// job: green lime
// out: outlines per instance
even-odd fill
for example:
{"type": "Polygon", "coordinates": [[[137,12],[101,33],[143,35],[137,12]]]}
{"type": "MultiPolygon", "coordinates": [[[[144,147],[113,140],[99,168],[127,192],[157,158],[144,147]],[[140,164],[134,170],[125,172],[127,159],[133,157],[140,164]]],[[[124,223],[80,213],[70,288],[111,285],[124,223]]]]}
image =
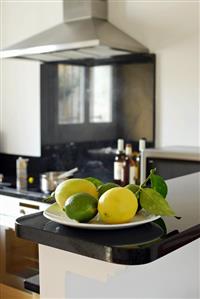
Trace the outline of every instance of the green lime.
{"type": "Polygon", "coordinates": [[[98,193],[97,189],[94,184],[87,180],[78,178],[71,178],[73,179],[69,179],[62,182],[56,187],[55,194],[55,198],[57,203],[60,207],[62,210],[67,199],[74,194],[82,192],[85,193],[87,193],[97,198],[98,198],[98,193]]]}
{"type": "Polygon", "coordinates": [[[92,177],[88,177],[84,179],[87,180],[94,184],[97,188],[98,187],[104,183],[100,180],[96,178],[92,177]]]}
{"type": "Polygon", "coordinates": [[[98,187],[98,197],[100,198],[101,195],[107,191],[115,187],[119,187],[119,185],[111,182],[107,183],[106,183],[98,187]]]}
{"type": "Polygon", "coordinates": [[[131,191],[135,194],[139,189],[139,186],[134,184],[129,184],[124,187],[128,189],[131,191]]]}
{"type": "Polygon", "coordinates": [[[76,220],[79,222],[87,222],[93,218],[97,213],[97,208],[98,202],[96,198],[91,195],[90,194],[81,192],[82,193],[78,193],[71,195],[65,203],[64,210],[68,217],[72,219],[76,220]]]}

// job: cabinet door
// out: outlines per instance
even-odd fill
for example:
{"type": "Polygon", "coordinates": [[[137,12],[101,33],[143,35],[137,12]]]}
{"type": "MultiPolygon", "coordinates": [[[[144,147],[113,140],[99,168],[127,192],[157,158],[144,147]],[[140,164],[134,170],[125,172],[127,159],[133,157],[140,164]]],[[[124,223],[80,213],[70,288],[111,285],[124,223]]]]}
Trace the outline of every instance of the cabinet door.
{"type": "Polygon", "coordinates": [[[2,85],[1,106],[1,133],[0,152],[3,153],[19,155],[40,156],[41,151],[40,124],[40,64],[37,62],[32,62],[20,60],[15,60],[4,60],[2,63],[2,76],[1,81],[2,85]]]}
{"type": "Polygon", "coordinates": [[[147,161],[147,176],[149,173],[151,168],[156,168],[158,174],[162,176],[163,176],[164,179],[169,179],[182,176],[200,171],[200,162],[198,161],[191,161],[170,159],[148,158],[147,161]]]}
{"type": "MultiPolygon", "coordinates": [[[[4,153],[20,155],[39,156],[41,148],[40,143],[40,65],[38,62],[22,60],[23,59],[16,60],[15,59],[0,61],[2,65],[0,77],[1,103],[2,109],[0,123],[0,152],[4,153]]],[[[27,38],[45,30],[61,22],[62,18],[62,9],[63,1],[1,1],[0,9],[1,13],[1,36],[0,43],[2,48],[8,47],[27,38]]]]}

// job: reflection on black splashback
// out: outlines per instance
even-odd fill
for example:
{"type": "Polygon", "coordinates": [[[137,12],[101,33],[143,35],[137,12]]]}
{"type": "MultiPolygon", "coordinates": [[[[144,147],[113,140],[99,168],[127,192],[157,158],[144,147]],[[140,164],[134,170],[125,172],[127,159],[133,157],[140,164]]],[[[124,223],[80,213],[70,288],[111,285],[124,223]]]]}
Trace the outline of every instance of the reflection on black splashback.
{"type": "MultiPolygon", "coordinates": [[[[75,177],[81,177],[94,176],[99,178],[104,181],[108,181],[112,180],[112,171],[114,155],[116,145],[111,142],[75,143],[71,142],[66,144],[52,145],[43,146],[42,151],[42,156],[37,158],[35,157],[29,157],[28,170],[28,175],[34,177],[36,181],[36,184],[39,184],[39,175],[44,172],[49,171],[56,171],[54,170],[63,171],[68,170],[75,167],[79,167],[79,171],[75,174],[75,177]]],[[[16,155],[0,154],[0,173],[3,173],[5,177],[4,181],[12,181],[13,186],[15,182],[16,170],[16,159],[19,157],[16,155]]]]}
{"type": "Polygon", "coordinates": [[[42,154],[42,158],[45,162],[46,166],[46,171],[55,170],[67,170],[76,167],[80,170],[73,176],[77,177],[81,177],[94,176],[106,181],[112,180],[113,164],[114,154],[113,143],[104,142],[98,143],[100,142],[76,143],[71,142],[63,145],[49,146],[43,146],[42,154]],[[113,149],[108,154],[101,151],[105,148],[109,148],[113,149]],[[97,149],[97,153],[92,151],[92,149],[97,149]],[[99,155],[98,150],[101,150],[99,155]]]}
{"type": "MultiPolygon", "coordinates": [[[[35,179],[35,185],[39,186],[39,175],[47,171],[65,171],[78,166],[79,170],[74,176],[77,177],[82,177],[93,176],[98,178],[105,182],[112,181],[113,179],[113,163],[116,149],[117,141],[114,141],[83,142],[79,143],[72,142],[64,144],[52,145],[47,145],[42,147],[42,153],[41,157],[25,157],[29,158],[28,169],[28,176],[33,176],[35,179]]],[[[16,176],[16,160],[19,156],[16,155],[0,154],[0,173],[3,173],[5,177],[3,181],[12,181],[13,185],[15,184],[16,176]]],[[[138,142],[131,142],[134,150],[138,151],[138,142]]],[[[152,147],[152,144],[147,142],[147,147],[152,147]]],[[[125,141],[130,143],[130,139],[125,141]]]]}
{"type": "Polygon", "coordinates": [[[46,63],[41,65],[41,137],[42,145],[55,144],[64,144],[72,142],[82,143],[93,142],[114,141],[119,137],[135,142],[144,137],[153,144],[155,140],[155,55],[153,54],[127,55],[110,59],[98,60],[98,66],[95,61],[80,65],[77,61],[70,62],[46,63]]]}

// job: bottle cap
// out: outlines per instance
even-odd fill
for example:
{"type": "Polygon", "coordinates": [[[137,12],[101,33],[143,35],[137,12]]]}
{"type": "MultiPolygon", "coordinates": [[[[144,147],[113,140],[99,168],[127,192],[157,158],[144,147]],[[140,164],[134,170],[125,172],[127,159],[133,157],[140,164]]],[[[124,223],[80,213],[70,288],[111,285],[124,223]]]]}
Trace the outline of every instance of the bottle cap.
{"type": "Polygon", "coordinates": [[[139,151],[144,151],[146,147],[146,139],[143,138],[139,140],[139,151]]]}
{"type": "Polygon", "coordinates": [[[122,139],[118,139],[117,145],[118,143],[117,147],[119,151],[124,151],[124,140],[122,139]]]}
{"type": "Polygon", "coordinates": [[[130,144],[126,144],[125,150],[125,154],[128,156],[132,156],[132,145],[130,144]]]}
{"type": "Polygon", "coordinates": [[[21,157],[19,157],[16,161],[17,168],[26,168],[28,163],[29,159],[25,159],[21,157]]]}

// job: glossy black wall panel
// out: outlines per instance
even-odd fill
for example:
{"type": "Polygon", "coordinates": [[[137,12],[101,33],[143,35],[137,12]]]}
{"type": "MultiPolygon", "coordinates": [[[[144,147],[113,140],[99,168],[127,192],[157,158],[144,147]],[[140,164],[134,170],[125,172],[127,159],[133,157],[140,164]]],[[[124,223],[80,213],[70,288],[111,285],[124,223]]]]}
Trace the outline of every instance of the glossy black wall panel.
{"type": "MultiPolygon", "coordinates": [[[[153,146],[155,138],[155,55],[150,55],[140,56],[129,55],[123,58],[113,58],[110,60],[88,63],[82,66],[72,65],[68,63],[48,63],[41,65],[41,127],[42,145],[63,144],[69,142],[91,142],[114,141],[118,138],[121,137],[132,142],[137,142],[139,138],[146,137],[148,142],[153,146]],[[70,99],[68,95],[72,91],[69,82],[73,81],[71,76],[76,68],[80,68],[84,75],[84,87],[82,91],[83,103],[84,107],[83,112],[83,116],[76,122],[59,123],[59,100],[71,101],[71,105],[79,99],[74,97],[70,99]],[[92,104],[95,103],[95,90],[101,93],[96,102],[96,114],[98,114],[98,109],[100,120],[96,119],[98,115],[94,116],[92,120],[90,115],[92,104]],[[111,117],[106,119],[106,112],[111,105],[111,117]],[[104,68],[112,73],[111,79],[107,73],[98,71],[104,68]],[[62,88],[64,88],[65,95],[61,98],[62,88]],[[103,76],[93,76],[101,72],[103,76]],[[61,81],[65,82],[66,86],[62,86],[61,81]],[[103,81],[104,73],[107,78],[103,81]],[[111,93],[110,98],[106,92],[111,93]],[[109,88],[107,82],[111,82],[109,88]],[[65,70],[60,74],[60,70],[65,70]],[[99,98],[102,103],[99,104],[99,98]],[[67,74],[64,79],[65,73],[67,74]]],[[[81,109],[77,103],[77,109],[81,109]]],[[[69,108],[69,102],[67,107],[69,108]]]]}
{"type": "Polygon", "coordinates": [[[165,179],[169,179],[182,176],[200,171],[200,163],[199,161],[181,160],[170,159],[154,158],[148,158],[147,161],[147,176],[152,168],[156,168],[157,173],[163,177],[165,179]]]}

